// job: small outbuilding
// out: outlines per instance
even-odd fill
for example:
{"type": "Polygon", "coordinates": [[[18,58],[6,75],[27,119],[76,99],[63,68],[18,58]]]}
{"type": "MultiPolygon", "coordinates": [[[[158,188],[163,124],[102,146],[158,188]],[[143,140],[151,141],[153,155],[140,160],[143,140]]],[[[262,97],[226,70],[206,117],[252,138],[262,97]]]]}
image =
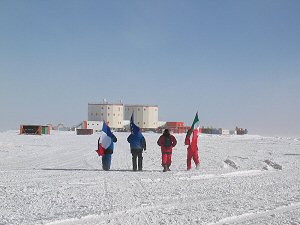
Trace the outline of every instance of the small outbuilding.
{"type": "Polygon", "coordinates": [[[50,135],[50,133],[51,127],[49,126],[42,126],[42,134],[46,134],[50,135]]]}
{"type": "Polygon", "coordinates": [[[188,127],[184,125],[184,122],[166,122],[166,124],[164,128],[167,129],[171,130],[170,131],[170,132],[175,133],[186,133],[190,127],[188,127]]]}
{"type": "Polygon", "coordinates": [[[20,134],[36,135],[41,135],[42,133],[42,126],[40,125],[20,125],[20,134]]]}
{"type": "Polygon", "coordinates": [[[76,134],[79,135],[92,135],[93,133],[93,129],[76,129],[76,134]]]}

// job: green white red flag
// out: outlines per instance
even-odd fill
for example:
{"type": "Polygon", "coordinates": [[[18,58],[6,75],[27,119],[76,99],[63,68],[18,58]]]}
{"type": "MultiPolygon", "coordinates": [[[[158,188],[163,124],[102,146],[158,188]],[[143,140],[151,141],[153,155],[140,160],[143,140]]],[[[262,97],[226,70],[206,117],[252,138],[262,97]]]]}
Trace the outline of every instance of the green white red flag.
{"type": "Polygon", "coordinates": [[[198,111],[195,116],[194,120],[192,124],[191,130],[194,131],[195,129],[199,129],[200,125],[200,124],[198,116],[198,111]]]}
{"type": "Polygon", "coordinates": [[[198,135],[200,124],[198,116],[198,112],[197,112],[193,121],[191,128],[190,143],[192,143],[192,141],[194,138],[194,134],[196,134],[196,142],[198,142],[198,135]]]}

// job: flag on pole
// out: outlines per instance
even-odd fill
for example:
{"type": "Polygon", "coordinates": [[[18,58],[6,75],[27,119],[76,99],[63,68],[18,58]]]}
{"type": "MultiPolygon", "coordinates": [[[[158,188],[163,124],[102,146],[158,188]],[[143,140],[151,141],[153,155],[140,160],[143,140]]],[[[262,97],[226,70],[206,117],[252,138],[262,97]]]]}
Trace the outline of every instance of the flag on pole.
{"type": "Polygon", "coordinates": [[[112,133],[108,125],[103,121],[102,133],[98,141],[98,150],[95,151],[101,156],[104,156],[104,151],[111,145],[112,141],[113,134],[112,133]]]}
{"type": "Polygon", "coordinates": [[[197,112],[193,121],[191,128],[190,143],[194,142],[198,142],[198,133],[200,125],[199,119],[198,116],[198,112],[197,112]],[[194,138],[194,134],[196,135],[194,138]]]}
{"type": "Polygon", "coordinates": [[[197,112],[193,121],[191,129],[193,132],[195,129],[199,129],[200,125],[199,119],[198,116],[198,112],[197,112]]]}
{"type": "Polygon", "coordinates": [[[139,132],[140,130],[140,129],[136,124],[135,126],[134,119],[134,115],[133,112],[130,120],[130,127],[131,131],[135,134],[139,132]]]}

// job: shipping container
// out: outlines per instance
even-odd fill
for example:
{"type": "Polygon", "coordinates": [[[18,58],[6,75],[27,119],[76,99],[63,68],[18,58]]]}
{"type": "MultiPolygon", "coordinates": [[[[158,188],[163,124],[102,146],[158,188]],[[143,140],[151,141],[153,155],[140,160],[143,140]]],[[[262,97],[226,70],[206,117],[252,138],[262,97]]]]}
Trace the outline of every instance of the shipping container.
{"type": "Polygon", "coordinates": [[[42,133],[42,126],[40,125],[20,125],[20,134],[38,135],[41,135],[42,133]]]}
{"type": "Polygon", "coordinates": [[[179,127],[178,129],[178,133],[187,133],[187,132],[189,128],[190,127],[179,127]]]}
{"type": "Polygon", "coordinates": [[[229,135],[230,133],[231,132],[227,129],[222,129],[222,135],[229,135]]]}
{"type": "Polygon", "coordinates": [[[42,134],[50,134],[50,126],[42,126],[42,134]]]}
{"type": "Polygon", "coordinates": [[[78,135],[89,135],[93,134],[93,129],[76,129],[77,136],[78,135]]]}
{"type": "Polygon", "coordinates": [[[167,122],[166,125],[168,127],[184,127],[184,122],[167,122]]]}

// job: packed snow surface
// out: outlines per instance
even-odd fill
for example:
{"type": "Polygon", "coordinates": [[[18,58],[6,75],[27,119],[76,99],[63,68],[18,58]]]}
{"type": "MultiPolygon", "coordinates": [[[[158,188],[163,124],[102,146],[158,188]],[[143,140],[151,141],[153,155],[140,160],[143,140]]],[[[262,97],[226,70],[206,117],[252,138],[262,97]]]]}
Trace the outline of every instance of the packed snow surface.
{"type": "Polygon", "coordinates": [[[37,224],[61,225],[90,224],[250,224],[300,224],[300,139],[294,138],[264,137],[251,135],[235,136],[199,135],[199,152],[201,159],[200,169],[196,170],[194,165],[191,171],[186,171],[186,146],[184,146],[184,134],[174,134],[179,142],[173,151],[173,158],[170,172],[162,173],[160,148],[156,144],[159,134],[151,133],[144,133],[147,143],[147,149],[144,155],[144,171],[133,173],[129,145],[126,140],[129,133],[114,133],[118,137],[110,171],[102,171],[101,160],[95,152],[99,133],[82,137],[72,132],[58,132],[52,131],[51,135],[34,136],[28,135],[19,135],[17,131],[0,132],[0,225],[20,224],[24,225],[37,224]]]}

